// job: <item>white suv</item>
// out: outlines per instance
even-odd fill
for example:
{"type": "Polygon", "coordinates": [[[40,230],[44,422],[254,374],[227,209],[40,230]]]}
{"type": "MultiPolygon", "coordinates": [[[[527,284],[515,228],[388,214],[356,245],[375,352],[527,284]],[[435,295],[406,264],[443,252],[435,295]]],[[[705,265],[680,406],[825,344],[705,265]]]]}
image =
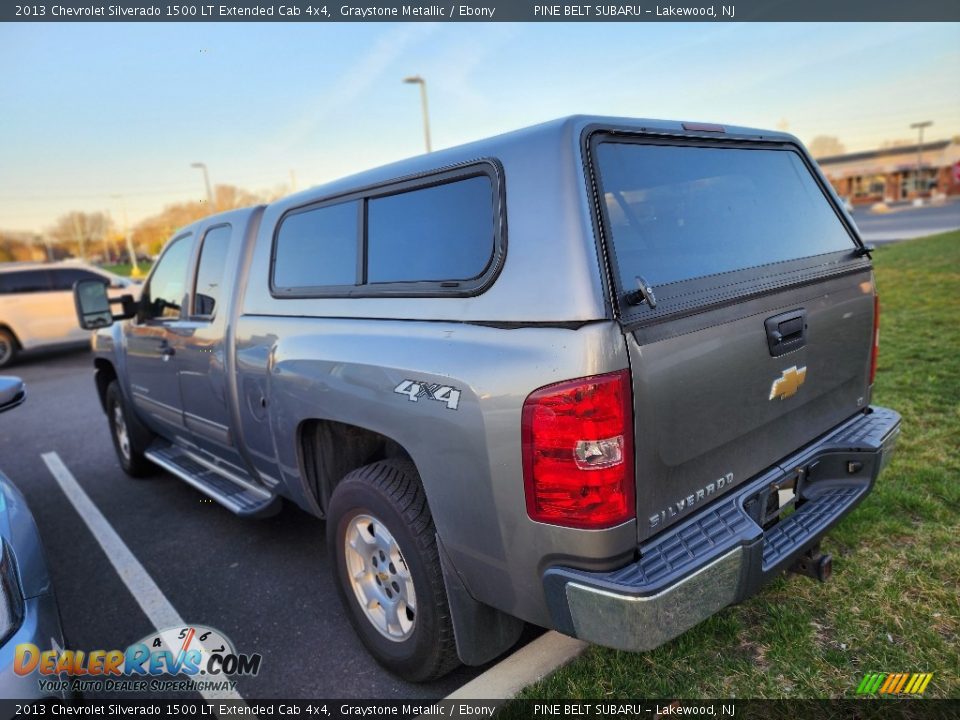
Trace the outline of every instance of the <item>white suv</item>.
{"type": "Polygon", "coordinates": [[[108,283],[111,298],[130,293],[139,298],[140,289],[138,284],[131,280],[79,262],[47,263],[0,263],[0,368],[10,364],[19,351],[61,344],[89,342],[89,336],[77,323],[72,289],[77,280],[98,279],[108,283]]]}

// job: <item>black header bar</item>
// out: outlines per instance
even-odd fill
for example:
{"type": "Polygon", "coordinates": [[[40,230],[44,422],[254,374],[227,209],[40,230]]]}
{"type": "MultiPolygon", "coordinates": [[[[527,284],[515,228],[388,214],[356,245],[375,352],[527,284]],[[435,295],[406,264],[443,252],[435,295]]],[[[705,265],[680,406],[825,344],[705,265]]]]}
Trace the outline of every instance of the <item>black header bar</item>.
{"type": "Polygon", "coordinates": [[[527,0],[441,0],[434,4],[385,0],[223,0],[182,0],[178,2],[153,2],[142,0],[34,0],[33,2],[3,3],[0,9],[0,22],[294,22],[617,22],[741,22],[774,21],[857,22],[960,21],[960,2],[953,0],[727,0],[713,3],[696,1],[619,3],[612,2],[578,3],[561,0],[538,2],[527,0]]]}

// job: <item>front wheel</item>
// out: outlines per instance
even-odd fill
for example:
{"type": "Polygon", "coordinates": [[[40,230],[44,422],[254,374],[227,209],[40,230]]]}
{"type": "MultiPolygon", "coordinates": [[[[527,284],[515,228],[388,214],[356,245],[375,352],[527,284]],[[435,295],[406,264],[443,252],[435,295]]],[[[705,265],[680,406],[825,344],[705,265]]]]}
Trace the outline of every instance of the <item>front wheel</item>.
{"type": "Polygon", "coordinates": [[[149,442],[149,434],[136,417],[131,414],[118,383],[115,379],[109,385],[106,392],[105,402],[109,425],[116,453],[124,472],[131,477],[141,478],[152,474],[157,468],[143,455],[149,442]]]}
{"type": "Polygon", "coordinates": [[[339,593],[351,622],[368,650],[380,664],[408,681],[425,681],[441,677],[459,664],[436,541],[434,525],[416,469],[410,461],[383,460],[351,472],[336,486],[330,502],[327,525],[327,541],[339,593]]]}
{"type": "Polygon", "coordinates": [[[17,354],[18,347],[16,339],[11,332],[0,327],[0,368],[10,365],[14,360],[17,354]]]}

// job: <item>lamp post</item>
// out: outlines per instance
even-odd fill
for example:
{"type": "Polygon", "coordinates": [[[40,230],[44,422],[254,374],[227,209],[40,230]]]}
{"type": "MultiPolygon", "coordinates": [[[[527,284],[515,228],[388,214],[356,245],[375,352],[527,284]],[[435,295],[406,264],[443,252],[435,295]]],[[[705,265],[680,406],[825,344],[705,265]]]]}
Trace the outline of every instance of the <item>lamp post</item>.
{"type": "Polygon", "coordinates": [[[924,129],[932,125],[933,121],[924,121],[911,124],[909,128],[918,130],[917,162],[916,169],[915,187],[918,199],[920,196],[920,185],[922,161],[922,150],[924,129]]]}
{"type": "Polygon", "coordinates": [[[191,164],[191,168],[201,169],[203,173],[208,203],[208,206],[211,212],[215,211],[212,191],[209,176],[207,165],[201,162],[195,162],[191,164]]]}
{"type": "Polygon", "coordinates": [[[55,258],[52,246],[48,235],[44,234],[35,236],[35,241],[43,244],[44,246],[46,258],[46,262],[53,262],[55,258]]]}
{"type": "Polygon", "coordinates": [[[419,85],[420,89],[425,141],[426,150],[428,153],[432,151],[431,143],[429,117],[426,82],[420,75],[416,75],[405,78],[403,82],[409,84],[414,84],[419,85]]]}
{"type": "Polygon", "coordinates": [[[131,265],[131,271],[130,276],[133,278],[139,278],[144,275],[139,268],[135,250],[132,241],[132,236],[129,229],[126,200],[124,195],[120,194],[114,194],[110,197],[121,200],[121,206],[124,230],[123,231],[131,265]]]}

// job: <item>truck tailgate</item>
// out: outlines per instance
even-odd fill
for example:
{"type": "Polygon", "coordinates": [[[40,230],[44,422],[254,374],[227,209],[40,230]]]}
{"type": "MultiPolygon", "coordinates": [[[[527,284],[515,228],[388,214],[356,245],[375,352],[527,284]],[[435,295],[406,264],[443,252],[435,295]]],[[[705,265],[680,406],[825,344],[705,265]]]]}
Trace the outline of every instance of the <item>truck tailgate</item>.
{"type": "Polygon", "coordinates": [[[764,298],[760,312],[757,307],[739,308],[741,316],[730,320],[730,311],[715,311],[698,316],[696,324],[684,323],[680,334],[662,338],[662,329],[642,329],[627,334],[634,383],[637,474],[638,538],[643,539],[668,526],[765,469],[866,406],[873,314],[873,285],[868,272],[844,276],[825,283],[764,298]],[[769,351],[765,319],[801,310],[805,316],[806,343],[795,351],[774,358],[769,351]]]}
{"type": "Polygon", "coordinates": [[[867,406],[875,305],[872,271],[856,233],[809,156],[795,143],[725,138],[643,136],[611,131],[592,137],[590,149],[598,192],[599,217],[630,358],[634,394],[636,494],[639,540],[650,537],[741,484],[867,406]]]}

